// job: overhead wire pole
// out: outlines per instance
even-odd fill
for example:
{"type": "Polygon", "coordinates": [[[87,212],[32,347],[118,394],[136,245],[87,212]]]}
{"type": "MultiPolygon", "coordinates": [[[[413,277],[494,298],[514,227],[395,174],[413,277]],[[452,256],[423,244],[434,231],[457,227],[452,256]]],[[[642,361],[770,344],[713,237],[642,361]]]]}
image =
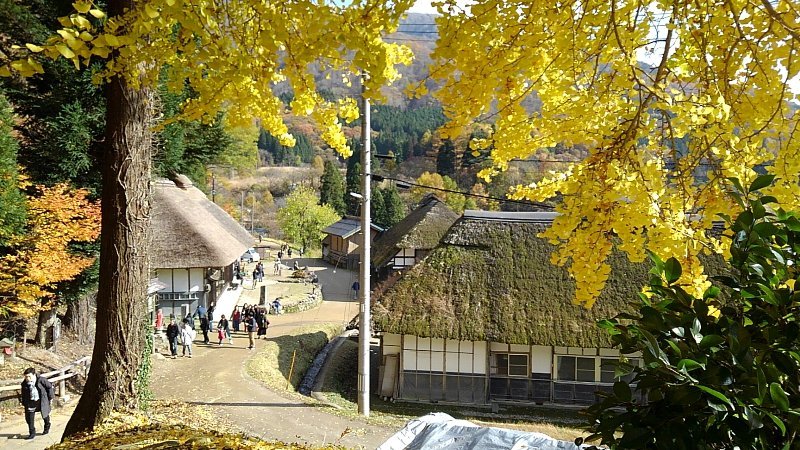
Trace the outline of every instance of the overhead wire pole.
{"type": "Polygon", "coordinates": [[[370,238],[371,234],[370,217],[371,178],[370,131],[370,103],[366,96],[365,82],[368,75],[362,75],[362,151],[361,156],[362,176],[361,231],[362,237],[359,274],[359,296],[360,306],[359,329],[358,387],[358,413],[369,417],[370,407],[369,403],[370,383],[370,342],[371,338],[370,323],[370,238]]]}

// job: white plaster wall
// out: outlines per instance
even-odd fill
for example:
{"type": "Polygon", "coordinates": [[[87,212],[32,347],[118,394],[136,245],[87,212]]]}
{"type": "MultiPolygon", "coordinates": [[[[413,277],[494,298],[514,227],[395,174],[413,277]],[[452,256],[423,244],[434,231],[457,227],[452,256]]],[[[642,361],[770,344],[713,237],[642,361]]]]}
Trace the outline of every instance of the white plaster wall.
{"type": "Polygon", "coordinates": [[[445,372],[444,368],[445,352],[441,351],[430,351],[430,370],[434,372],[445,372]]]}
{"type": "Polygon", "coordinates": [[[475,341],[474,344],[473,365],[475,374],[485,374],[487,371],[487,360],[488,354],[487,343],[482,341],[475,341]]]}
{"type": "Polygon", "coordinates": [[[507,352],[508,350],[508,344],[504,343],[495,342],[491,342],[491,344],[490,348],[492,351],[501,352],[507,352]]]}
{"type": "Polygon", "coordinates": [[[600,349],[599,350],[600,356],[613,356],[615,357],[619,355],[619,351],[616,349],[610,349],[602,348],[600,349]]]}
{"type": "Polygon", "coordinates": [[[510,347],[510,352],[513,353],[529,353],[530,349],[530,346],[526,345],[516,344],[511,344],[510,347]]]}
{"type": "Polygon", "coordinates": [[[189,271],[185,269],[174,269],[172,271],[173,283],[172,292],[189,292],[189,271]]]}
{"type": "Polygon", "coordinates": [[[156,273],[158,278],[162,283],[166,285],[166,288],[162,291],[167,292],[174,292],[172,286],[172,269],[157,269],[156,273]]]}
{"type": "Polygon", "coordinates": [[[431,348],[431,339],[429,338],[418,337],[417,340],[417,349],[420,350],[430,350],[431,348]]]}
{"type": "Polygon", "coordinates": [[[403,365],[403,370],[417,370],[417,357],[416,350],[404,350],[402,355],[403,365]]]}
{"type": "Polygon", "coordinates": [[[399,354],[401,350],[401,336],[398,334],[383,334],[383,340],[382,355],[390,355],[399,354]]]}
{"type": "Polygon", "coordinates": [[[204,290],[204,286],[205,282],[204,277],[204,268],[190,268],[189,271],[189,292],[200,292],[204,290]]]}
{"type": "Polygon", "coordinates": [[[551,373],[552,363],[552,354],[551,347],[534,345],[532,346],[531,369],[531,373],[551,373]]]}
{"type": "Polygon", "coordinates": [[[431,371],[431,352],[426,350],[417,350],[417,355],[416,353],[417,361],[416,360],[417,370],[422,371],[431,371]]]}

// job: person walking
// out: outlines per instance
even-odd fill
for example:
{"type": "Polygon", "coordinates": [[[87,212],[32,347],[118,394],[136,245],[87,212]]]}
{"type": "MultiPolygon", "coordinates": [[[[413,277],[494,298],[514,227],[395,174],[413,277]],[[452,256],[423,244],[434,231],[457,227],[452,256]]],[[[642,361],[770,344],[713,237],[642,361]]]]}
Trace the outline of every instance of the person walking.
{"type": "Polygon", "coordinates": [[[181,337],[183,344],[182,356],[187,356],[187,352],[189,358],[192,358],[192,342],[196,336],[196,331],[191,328],[188,324],[184,324],[184,325],[181,331],[181,337]]]}
{"type": "Polygon", "coordinates": [[[219,344],[217,344],[221,346],[223,341],[226,337],[229,339],[229,342],[232,346],[233,342],[231,335],[229,327],[229,323],[225,316],[226,315],[222,315],[217,325],[218,332],[219,344]]]}
{"type": "Polygon", "coordinates": [[[255,339],[255,335],[258,329],[258,325],[254,315],[247,315],[245,319],[245,325],[249,340],[249,344],[248,349],[253,349],[255,344],[254,345],[255,339]]]}
{"type": "Polygon", "coordinates": [[[170,322],[166,330],[166,334],[169,344],[172,359],[175,359],[177,356],[177,341],[180,334],[180,329],[176,322],[174,315],[170,315],[170,322]]]}
{"type": "Polygon", "coordinates": [[[51,403],[54,397],[54,391],[52,383],[44,377],[37,376],[35,368],[26,368],[23,374],[24,378],[21,384],[21,395],[20,400],[24,408],[26,421],[29,429],[29,434],[26,439],[30,440],[35,438],[35,413],[40,410],[44,423],[43,436],[49,433],[51,425],[50,417],[51,403]]]}
{"type": "Polygon", "coordinates": [[[234,332],[240,332],[241,312],[238,306],[236,306],[232,314],[233,328],[234,332]]]}
{"type": "Polygon", "coordinates": [[[208,334],[209,330],[209,322],[207,318],[204,317],[200,319],[200,327],[203,334],[203,342],[204,344],[208,344],[210,342],[208,334]]]}

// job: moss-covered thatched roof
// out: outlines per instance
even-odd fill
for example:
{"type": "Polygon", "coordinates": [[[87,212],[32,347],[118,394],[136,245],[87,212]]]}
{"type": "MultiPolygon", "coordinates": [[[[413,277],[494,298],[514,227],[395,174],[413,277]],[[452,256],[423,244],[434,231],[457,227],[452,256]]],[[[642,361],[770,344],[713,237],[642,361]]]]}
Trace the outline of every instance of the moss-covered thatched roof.
{"type": "Polygon", "coordinates": [[[629,308],[648,279],[649,263],[631,264],[622,253],[615,253],[609,258],[613,273],[592,310],[573,304],[575,284],[565,269],[551,264],[550,257],[555,247],[537,235],[552,223],[554,213],[491,213],[468,211],[452,227],[439,245],[422,261],[410,269],[376,301],[373,309],[376,328],[382,331],[426,337],[541,345],[592,347],[610,347],[610,340],[607,334],[596,326],[597,320],[611,317],[629,308]]]}
{"type": "Polygon", "coordinates": [[[429,250],[436,247],[442,237],[460,216],[453,211],[442,201],[434,195],[430,194],[421,201],[419,205],[402,220],[390,228],[374,241],[372,249],[372,260],[375,267],[380,267],[388,262],[402,249],[416,249],[429,250]]]}

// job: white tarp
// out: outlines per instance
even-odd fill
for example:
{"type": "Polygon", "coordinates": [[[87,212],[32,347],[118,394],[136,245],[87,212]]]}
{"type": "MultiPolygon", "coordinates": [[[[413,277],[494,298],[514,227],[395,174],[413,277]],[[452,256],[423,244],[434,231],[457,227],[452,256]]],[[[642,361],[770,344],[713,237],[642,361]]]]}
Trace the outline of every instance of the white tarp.
{"type": "Polygon", "coordinates": [[[377,449],[380,450],[433,450],[437,449],[464,450],[579,450],[587,447],[578,446],[571,442],[556,440],[544,434],[489,427],[482,427],[465,420],[458,420],[444,413],[431,413],[425,416],[409,421],[405,427],[392,436],[377,449]]]}

